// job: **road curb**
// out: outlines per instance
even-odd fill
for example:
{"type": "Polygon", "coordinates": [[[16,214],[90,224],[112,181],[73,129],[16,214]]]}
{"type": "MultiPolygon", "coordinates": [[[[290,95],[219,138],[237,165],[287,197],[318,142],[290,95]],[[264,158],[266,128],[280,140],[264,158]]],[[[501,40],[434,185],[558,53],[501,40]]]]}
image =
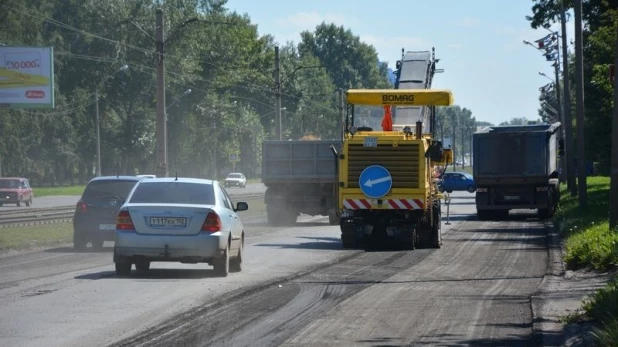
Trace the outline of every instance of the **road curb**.
{"type": "Polygon", "coordinates": [[[562,249],[562,241],[559,235],[558,227],[551,221],[544,222],[546,231],[547,265],[545,273],[539,286],[530,298],[530,303],[532,319],[532,340],[534,346],[557,346],[562,345],[564,340],[563,323],[558,320],[549,318],[546,309],[546,303],[550,298],[546,296],[552,281],[556,281],[563,277],[565,273],[565,267],[562,258],[563,254],[562,249]]]}

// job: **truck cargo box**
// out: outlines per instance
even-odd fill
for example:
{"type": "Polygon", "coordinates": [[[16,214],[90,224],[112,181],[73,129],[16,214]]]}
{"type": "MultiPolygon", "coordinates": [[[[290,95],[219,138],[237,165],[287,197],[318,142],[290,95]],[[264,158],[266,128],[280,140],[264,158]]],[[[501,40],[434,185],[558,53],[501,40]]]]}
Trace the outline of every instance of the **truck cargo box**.
{"type": "Polygon", "coordinates": [[[508,126],[488,127],[478,132],[473,135],[473,170],[475,181],[481,183],[485,180],[499,179],[532,178],[546,179],[556,171],[557,159],[556,132],[560,127],[560,123],[549,124],[518,126],[508,126]]]}
{"type": "Polygon", "coordinates": [[[298,140],[296,141],[264,141],[262,148],[262,180],[265,185],[287,183],[335,183],[337,180],[336,163],[334,155],[330,147],[332,144],[339,152],[341,145],[341,140],[298,140]]]}

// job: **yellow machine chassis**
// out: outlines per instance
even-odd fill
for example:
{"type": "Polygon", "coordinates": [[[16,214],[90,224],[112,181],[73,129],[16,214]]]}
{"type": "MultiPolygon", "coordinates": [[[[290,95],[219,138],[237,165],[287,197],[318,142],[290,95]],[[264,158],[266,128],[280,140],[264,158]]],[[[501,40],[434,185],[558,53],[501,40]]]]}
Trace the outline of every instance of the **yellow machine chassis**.
{"type": "MultiPolygon", "coordinates": [[[[345,209],[344,202],[348,199],[363,199],[370,202],[372,210],[389,209],[389,205],[383,202],[389,199],[417,199],[423,202],[423,211],[432,207],[433,199],[439,199],[443,197],[436,189],[433,176],[433,168],[437,165],[444,165],[452,162],[452,151],[444,150],[444,157],[442,162],[430,162],[424,155],[431,142],[431,134],[423,134],[419,140],[412,134],[407,134],[401,131],[371,131],[365,132],[361,131],[354,134],[346,133],[344,137],[342,152],[343,156],[339,168],[339,180],[340,184],[339,191],[338,208],[341,210],[345,209]],[[400,145],[415,144],[419,147],[415,158],[409,158],[418,161],[418,167],[416,181],[418,185],[414,188],[401,188],[393,187],[388,194],[379,199],[368,198],[358,187],[352,187],[357,182],[350,182],[349,161],[350,145],[363,145],[366,136],[377,137],[378,144],[396,147],[400,145]],[[377,203],[382,200],[382,205],[377,203]]],[[[454,101],[452,94],[449,90],[420,90],[402,89],[368,90],[352,89],[347,91],[346,100],[348,105],[407,105],[448,106],[453,105],[454,101]]]]}

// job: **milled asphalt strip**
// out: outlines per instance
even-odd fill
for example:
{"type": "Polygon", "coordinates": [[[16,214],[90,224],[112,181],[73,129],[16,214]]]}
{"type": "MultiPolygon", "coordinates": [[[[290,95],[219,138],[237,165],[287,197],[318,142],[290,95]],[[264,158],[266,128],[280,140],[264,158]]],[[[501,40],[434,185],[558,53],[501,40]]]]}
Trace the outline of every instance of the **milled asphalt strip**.
{"type": "Polygon", "coordinates": [[[213,302],[194,311],[189,313],[183,313],[169,319],[167,323],[163,323],[160,327],[153,329],[149,329],[130,338],[109,345],[110,347],[131,346],[142,346],[156,342],[191,324],[196,320],[211,314],[211,311],[247,296],[260,292],[270,287],[279,285],[302,277],[319,270],[344,262],[361,254],[365,254],[365,250],[359,250],[342,257],[333,262],[314,266],[294,274],[271,279],[266,282],[243,288],[238,289],[218,297],[213,302]],[[178,321],[184,321],[184,323],[177,325],[178,321]]]}
{"type": "Polygon", "coordinates": [[[544,224],[547,232],[546,241],[548,256],[546,273],[536,291],[530,296],[530,304],[532,316],[532,332],[533,342],[535,346],[562,346],[564,339],[563,325],[560,321],[552,320],[546,316],[548,312],[545,312],[546,301],[552,298],[546,298],[542,297],[542,293],[549,289],[549,282],[554,278],[559,278],[564,276],[565,272],[565,267],[562,258],[561,240],[558,234],[558,228],[551,221],[544,224]]]}

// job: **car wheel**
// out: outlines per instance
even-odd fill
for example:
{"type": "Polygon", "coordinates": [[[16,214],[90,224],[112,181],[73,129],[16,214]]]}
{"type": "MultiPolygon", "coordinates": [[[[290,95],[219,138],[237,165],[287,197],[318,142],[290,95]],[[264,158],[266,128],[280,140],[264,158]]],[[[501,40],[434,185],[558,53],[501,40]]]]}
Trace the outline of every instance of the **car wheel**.
{"type": "Polygon", "coordinates": [[[231,260],[230,269],[231,267],[231,272],[240,272],[242,271],[243,259],[244,239],[244,234],[241,239],[239,247],[238,252],[235,258],[231,260]]]}
{"type": "Polygon", "coordinates": [[[129,276],[131,272],[132,263],[128,262],[115,262],[115,271],[118,276],[129,276]]]}
{"type": "Polygon", "coordinates": [[[213,265],[215,273],[219,276],[222,277],[227,277],[229,273],[230,262],[229,255],[229,244],[228,242],[225,251],[224,249],[224,254],[219,258],[215,260],[213,265]]]}
{"type": "Polygon", "coordinates": [[[473,185],[469,185],[471,186],[468,186],[467,190],[469,193],[473,193],[477,190],[476,189],[473,185]]]}
{"type": "Polygon", "coordinates": [[[135,261],[135,266],[138,271],[149,271],[151,262],[147,260],[146,260],[135,261]]]}
{"type": "Polygon", "coordinates": [[[87,241],[84,237],[77,232],[74,232],[73,237],[73,246],[75,250],[82,250],[86,247],[87,241]]]}
{"type": "Polygon", "coordinates": [[[92,248],[99,250],[101,250],[102,249],[104,244],[104,240],[99,238],[95,238],[91,240],[92,248]]]}
{"type": "Polygon", "coordinates": [[[31,198],[27,201],[26,202],[26,206],[29,207],[31,206],[32,202],[32,198],[31,198]]]}
{"type": "Polygon", "coordinates": [[[20,201],[19,203],[18,201],[16,204],[17,207],[20,207],[21,205],[20,201]]]}

